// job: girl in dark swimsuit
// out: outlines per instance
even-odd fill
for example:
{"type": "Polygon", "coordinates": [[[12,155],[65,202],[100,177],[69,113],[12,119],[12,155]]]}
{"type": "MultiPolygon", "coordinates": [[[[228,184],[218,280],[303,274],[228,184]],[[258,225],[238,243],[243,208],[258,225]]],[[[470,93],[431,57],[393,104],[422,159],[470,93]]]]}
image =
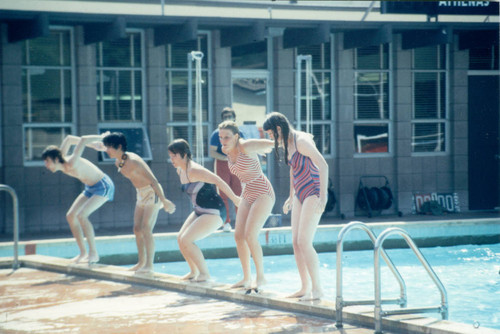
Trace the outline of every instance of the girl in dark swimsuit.
{"type": "Polygon", "coordinates": [[[215,187],[216,186],[228,196],[233,202],[238,207],[240,202],[240,197],[236,196],[229,186],[218,176],[202,166],[198,164],[191,159],[191,153],[189,144],[183,139],[176,139],[168,146],[168,150],[170,158],[179,175],[183,190],[190,198],[192,202],[194,211],[189,215],[179,231],[177,239],[181,253],[187,262],[190,268],[190,272],[183,277],[183,279],[198,282],[202,282],[208,280],[210,276],[203,254],[195,242],[204,238],[217,230],[225,220],[226,216],[226,211],[225,206],[215,187]]]}

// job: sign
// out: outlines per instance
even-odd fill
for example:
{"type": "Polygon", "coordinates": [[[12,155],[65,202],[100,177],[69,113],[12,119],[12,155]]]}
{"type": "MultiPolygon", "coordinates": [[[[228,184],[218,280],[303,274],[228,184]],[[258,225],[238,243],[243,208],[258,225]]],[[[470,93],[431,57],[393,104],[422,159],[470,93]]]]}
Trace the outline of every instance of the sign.
{"type": "Polygon", "coordinates": [[[421,213],[421,209],[424,202],[431,201],[435,201],[439,203],[443,208],[447,212],[460,212],[459,198],[457,193],[414,193],[413,196],[413,208],[412,213],[421,213]]]}
{"type": "Polygon", "coordinates": [[[499,2],[495,1],[381,1],[381,14],[425,14],[430,16],[445,15],[499,15],[499,2]]]}

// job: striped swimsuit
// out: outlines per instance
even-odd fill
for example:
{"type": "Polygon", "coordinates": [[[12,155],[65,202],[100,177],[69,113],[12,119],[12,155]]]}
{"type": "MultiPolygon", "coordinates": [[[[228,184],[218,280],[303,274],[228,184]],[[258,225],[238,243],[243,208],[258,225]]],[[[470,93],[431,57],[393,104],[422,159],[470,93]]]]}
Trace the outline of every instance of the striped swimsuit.
{"type": "Polygon", "coordinates": [[[320,196],[320,189],[319,170],[309,157],[303,155],[297,150],[296,139],[294,136],[296,150],[293,154],[289,163],[292,169],[293,175],[293,183],[295,194],[302,204],[306,198],[313,195],[320,196]]]}
{"type": "Polygon", "coordinates": [[[235,164],[228,160],[229,170],[241,180],[243,190],[242,193],[242,198],[249,202],[250,205],[258,198],[263,195],[266,195],[274,199],[275,197],[274,191],[271,184],[267,178],[263,173],[258,159],[255,159],[239,151],[235,164]]]}

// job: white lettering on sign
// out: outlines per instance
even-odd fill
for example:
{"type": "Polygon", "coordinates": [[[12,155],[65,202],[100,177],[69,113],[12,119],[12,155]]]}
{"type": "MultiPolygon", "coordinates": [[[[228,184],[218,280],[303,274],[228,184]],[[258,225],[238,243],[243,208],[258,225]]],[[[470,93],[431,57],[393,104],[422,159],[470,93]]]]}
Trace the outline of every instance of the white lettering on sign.
{"type": "Polygon", "coordinates": [[[490,2],[488,1],[439,1],[439,2],[438,6],[453,7],[488,7],[490,2]]]}
{"type": "Polygon", "coordinates": [[[457,193],[429,193],[421,194],[423,193],[418,193],[413,195],[414,199],[413,208],[412,212],[416,213],[420,212],[422,206],[424,202],[431,201],[435,201],[439,203],[446,211],[451,212],[460,212],[459,198],[457,193]]]}

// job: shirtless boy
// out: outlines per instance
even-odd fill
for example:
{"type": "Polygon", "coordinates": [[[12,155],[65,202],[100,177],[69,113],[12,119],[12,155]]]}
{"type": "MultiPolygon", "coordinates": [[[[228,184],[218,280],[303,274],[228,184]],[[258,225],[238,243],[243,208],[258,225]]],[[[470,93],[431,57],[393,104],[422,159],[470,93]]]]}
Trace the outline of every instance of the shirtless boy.
{"type": "Polygon", "coordinates": [[[66,215],[72,233],[75,238],[81,254],[72,259],[76,263],[82,262],[95,263],[99,261],[99,256],[96,249],[94,229],[88,217],[106,202],[113,200],[114,192],[114,185],[111,179],[96,166],[88,160],[81,156],[86,145],[90,145],[93,142],[102,140],[102,136],[97,135],[93,135],[78,137],[69,134],[63,141],[60,148],[54,145],[49,146],[43,151],[42,155],[46,168],[53,172],[61,171],[66,174],[76,178],[85,184],[85,189],[75,200],[66,215]],[[67,155],[69,150],[73,145],[77,145],[70,156],[67,155]],[[87,240],[89,247],[89,251],[87,252],[84,241],[84,235],[87,240]]]}
{"type": "Polygon", "coordinates": [[[116,159],[115,163],[120,173],[131,181],[137,192],[137,199],[134,216],[134,233],[136,237],[136,242],[138,250],[138,263],[130,269],[139,273],[145,274],[152,273],[155,249],[153,234],[153,229],[155,225],[159,211],[162,207],[167,212],[172,214],[175,210],[175,205],[165,197],[163,190],[150,168],[140,156],[132,152],[127,152],[127,144],[125,136],[121,133],[115,133],[107,134],[103,139],[103,143],[106,149],[107,154],[112,158],[116,159]]]}

